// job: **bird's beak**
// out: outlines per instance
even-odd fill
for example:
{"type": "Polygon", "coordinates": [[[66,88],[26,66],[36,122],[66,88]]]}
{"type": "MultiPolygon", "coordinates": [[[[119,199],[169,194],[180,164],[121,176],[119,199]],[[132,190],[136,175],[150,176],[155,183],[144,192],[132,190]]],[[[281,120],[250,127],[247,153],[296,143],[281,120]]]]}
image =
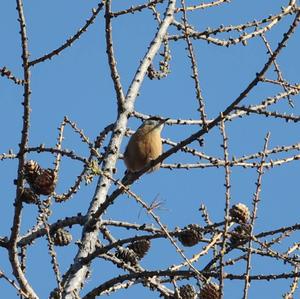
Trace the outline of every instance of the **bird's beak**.
{"type": "Polygon", "coordinates": [[[163,124],[167,122],[170,118],[164,118],[166,119],[161,119],[160,122],[160,124],[163,124]]]}
{"type": "Polygon", "coordinates": [[[158,127],[162,129],[164,126],[164,124],[171,118],[168,118],[164,119],[160,119],[159,122],[158,127]]]}

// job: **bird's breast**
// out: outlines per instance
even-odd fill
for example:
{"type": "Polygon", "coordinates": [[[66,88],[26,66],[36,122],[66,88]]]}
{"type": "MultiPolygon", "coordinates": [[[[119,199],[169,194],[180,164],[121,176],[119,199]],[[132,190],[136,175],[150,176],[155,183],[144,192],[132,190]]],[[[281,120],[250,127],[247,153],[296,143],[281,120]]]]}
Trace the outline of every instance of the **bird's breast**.
{"type": "Polygon", "coordinates": [[[151,160],[156,159],[162,152],[162,143],[161,138],[159,133],[154,131],[155,132],[150,132],[139,138],[138,139],[138,145],[140,153],[146,158],[147,162],[151,160]]]}

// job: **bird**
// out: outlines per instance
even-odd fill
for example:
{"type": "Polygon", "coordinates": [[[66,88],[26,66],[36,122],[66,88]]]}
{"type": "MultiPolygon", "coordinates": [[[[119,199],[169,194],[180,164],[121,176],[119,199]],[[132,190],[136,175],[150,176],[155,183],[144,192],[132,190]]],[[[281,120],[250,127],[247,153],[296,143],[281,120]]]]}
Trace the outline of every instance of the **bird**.
{"type": "MultiPolygon", "coordinates": [[[[146,119],[143,123],[131,137],[128,143],[124,153],[124,161],[128,171],[133,173],[141,170],[149,163],[159,157],[162,153],[162,147],[161,132],[163,128],[164,124],[168,119],[162,119],[158,117],[153,117],[146,119]]],[[[148,172],[150,172],[160,169],[160,163],[150,168],[148,172]]]]}

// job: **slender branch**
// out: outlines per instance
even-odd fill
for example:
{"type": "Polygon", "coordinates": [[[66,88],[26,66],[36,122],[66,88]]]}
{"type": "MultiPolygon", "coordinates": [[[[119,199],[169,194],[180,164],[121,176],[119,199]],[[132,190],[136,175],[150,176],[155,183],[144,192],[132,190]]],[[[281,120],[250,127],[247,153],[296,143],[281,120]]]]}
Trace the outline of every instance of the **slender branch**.
{"type": "Polygon", "coordinates": [[[242,107],[237,107],[237,110],[246,111],[244,112],[256,114],[263,115],[267,117],[272,117],[282,119],[286,121],[292,121],[296,123],[300,121],[300,116],[284,114],[281,114],[277,112],[267,111],[265,111],[261,109],[254,109],[247,107],[246,107],[240,106],[242,107]]]}
{"type": "Polygon", "coordinates": [[[148,8],[149,8],[156,5],[156,4],[161,3],[164,1],[162,0],[152,0],[147,3],[135,6],[132,6],[129,8],[115,12],[110,12],[110,16],[114,18],[119,16],[121,15],[132,14],[136,12],[141,12],[143,9],[148,8]]]}
{"type": "MultiPolygon", "coordinates": [[[[278,80],[283,88],[285,92],[288,92],[288,88],[287,87],[284,83],[284,80],[278,64],[276,60],[273,61],[275,62],[273,62],[275,70],[277,74],[278,80]]],[[[270,56],[273,53],[271,47],[264,34],[261,35],[261,36],[264,43],[266,47],[269,54],[270,56]]],[[[292,101],[288,95],[288,102],[293,109],[294,105],[292,101]]]]}
{"type": "MultiPolygon", "coordinates": [[[[191,28],[189,28],[188,33],[191,38],[204,40],[208,42],[219,46],[226,47],[232,46],[242,42],[245,46],[248,40],[261,35],[271,30],[274,26],[278,24],[281,19],[285,16],[287,16],[291,13],[295,12],[296,10],[294,5],[289,5],[280,13],[274,16],[264,19],[259,22],[257,21],[251,22],[247,25],[229,26],[211,30],[207,30],[203,32],[198,32],[191,28]],[[209,35],[214,35],[221,32],[226,32],[233,30],[243,31],[237,38],[229,38],[228,40],[224,40],[212,37],[209,35]],[[244,31],[244,27],[255,27],[254,31],[249,33],[244,31]],[[264,23],[270,23],[263,28],[258,28],[259,24],[260,25],[264,23]]],[[[169,36],[168,39],[176,41],[180,39],[185,39],[185,35],[175,36],[169,36]]],[[[177,28],[184,29],[184,25],[179,22],[175,21],[173,23],[177,28]]]]}
{"type": "Polygon", "coordinates": [[[59,47],[53,50],[49,53],[43,56],[29,62],[29,66],[33,66],[46,60],[52,59],[55,55],[59,55],[62,51],[71,46],[74,42],[80,38],[83,33],[87,31],[88,27],[92,24],[99,13],[102,9],[105,1],[103,0],[98,4],[97,8],[92,10],[92,14],[90,18],[86,21],[85,25],[77,31],[74,35],[69,38],[59,47]]]}
{"type": "Polygon", "coordinates": [[[3,77],[9,78],[8,79],[13,81],[15,84],[20,85],[24,85],[24,80],[17,78],[13,75],[11,71],[4,66],[3,68],[0,68],[0,75],[3,77]]]}
{"type": "Polygon", "coordinates": [[[19,288],[15,281],[11,279],[1,270],[0,271],[0,279],[4,279],[6,281],[21,295],[26,296],[26,293],[23,292],[22,289],[19,288]]]}
{"type": "MultiPolygon", "coordinates": [[[[268,133],[265,139],[265,145],[264,143],[263,153],[260,164],[259,168],[257,169],[258,175],[257,181],[256,184],[256,191],[254,195],[253,202],[253,209],[250,220],[250,231],[249,233],[252,237],[254,226],[254,224],[257,217],[258,204],[260,200],[260,196],[262,180],[264,165],[267,156],[266,153],[269,141],[270,135],[270,133],[268,133]]],[[[246,299],[248,298],[248,292],[250,284],[249,275],[250,275],[251,259],[251,248],[252,240],[250,239],[248,243],[248,250],[246,266],[246,271],[244,289],[243,298],[246,299]]]]}
{"type": "Polygon", "coordinates": [[[141,278],[157,276],[170,276],[172,277],[177,276],[194,277],[195,273],[192,271],[180,270],[182,271],[160,270],[156,271],[147,271],[136,273],[132,273],[119,276],[110,280],[109,280],[91,291],[82,298],[83,299],[93,299],[97,296],[99,296],[102,292],[108,288],[109,288],[118,283],[121,283],[127,280],[140,280],[141,278]]]}
{"type": "Polygon", "coordinates": [[[21,287],[22,291],[26,293],[29,298],[37,298],[36,294],[29,284],[22,270],[18,256],[17,245],[17,239],[20,231],[21,221],[22,201],[20,200],[21,190],[23,183],[23,176],[22,174],[25,161],[25,150],[28,144],[30,116],[30,76],[29,59],[28,42],[25,19],[23,8],[23,0],[16,0],[17,5],[18,19],[20,27],[22,50],[22,57],[24,77],[24,96],[22,104],[23,106],[23,120],[21,136],[21,141],[19,145],[18,163],[17,184],[16,196],[14,204],[15,209],[14,213],[13,224],[11,230],[9,249],[9,257],[13,270],[15,276],[21,287]]]}
{"type": "MultiPolygon", "coordinates": [[[[51,231],[55,231],[59,229],[59,228],[70,227],[74,225],[83,225],[84,222],[86,217],[80,214],[76,215],[78,216],[66,217],[65,219],[61,219],[56,222],[52,224],[48,224],[49,226],[49,230],[51,231]]],[[[23,236],[18,239],[18,244],[17,242],[18,247],[20,247],[31,244],[33,241],[46,235],[46,229],[43,227],[37,230],[32,230],[27,233],[23,236]]]]}
{"type": "Polygon", "coordinates": [[[189,6],[185,8],[178,8],[176,9],[176,13],[182,11],[193,11],[202,9],[206,9],[212,7],[218,6],[225,3],[229,3],[231,1],[229,0],[217,0],[207,3],[202,3],[198,5],[195,5],[189,6]]]}
{"type": "Polygon", "coordinates": [[[192,77],[194,80],[196,95],[196,99],[197,97],[199,107],[198,110],[200,113],[200,118],[202,122],[203,127],[206,128],[207,124],[206,123],[206,116],[205,111],[204,100],[202,94],[200,85],[199,80],[198,68],[193,46],[188,34],[188,25],[187,18],[185,1],[181,0],[182,9],[183,13],[183,19],[184,29],[185,39],[187,44],[187,48],[189,53],[188,57],[189,57],[192,66],[192,70],[193,74],[192,77]]]}
{"type": "Polygon", "coordinates": [[[229,164],[228,142],[228,138],[226,134],[224,120],[222,120],[220,124],[220,128],[223,140],[222,149],[223,147],[224,156],[225,178],[225,189],[226,187],[225,196],[225,207],[224,211],[225,213],[224,217],[225,221],[223,237],[220,253],[220,279],[219,277],[220,283],[220,299],[224,298],[223,297],[224,281],[223,276],[224,278],[224,255],[226,251],[226,245],[227,235],[229,227],[230,221],[229,213],[230,201],[230,172],[231,172],[229,164]]]}
{"type": "Polygon", "coordinates": [[[120,112],[123,108],[123,105],[125,101],[125,98],[120,80],[120,76],[117,69],[117,64],[114,53],[113,44],[112,34],[111,15],[111,2],[112,1],[108,0],[105,3],[105,9],[106,39],[106,50],[108,58],[109,65],[111,73],[111,77],[113,81],[118,103],[118,109],[120,112]]]}

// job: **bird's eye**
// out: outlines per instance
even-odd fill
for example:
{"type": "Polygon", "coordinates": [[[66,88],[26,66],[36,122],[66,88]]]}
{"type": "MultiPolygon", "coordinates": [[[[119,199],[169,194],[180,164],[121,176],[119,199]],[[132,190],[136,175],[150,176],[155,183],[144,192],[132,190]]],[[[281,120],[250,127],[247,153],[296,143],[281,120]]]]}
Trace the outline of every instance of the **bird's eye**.
{"type": "Polygon", "coordinates": [[[149,125],[153,125],[156,123],[152,120],[147,120],[146,124],[149,125]]]}

